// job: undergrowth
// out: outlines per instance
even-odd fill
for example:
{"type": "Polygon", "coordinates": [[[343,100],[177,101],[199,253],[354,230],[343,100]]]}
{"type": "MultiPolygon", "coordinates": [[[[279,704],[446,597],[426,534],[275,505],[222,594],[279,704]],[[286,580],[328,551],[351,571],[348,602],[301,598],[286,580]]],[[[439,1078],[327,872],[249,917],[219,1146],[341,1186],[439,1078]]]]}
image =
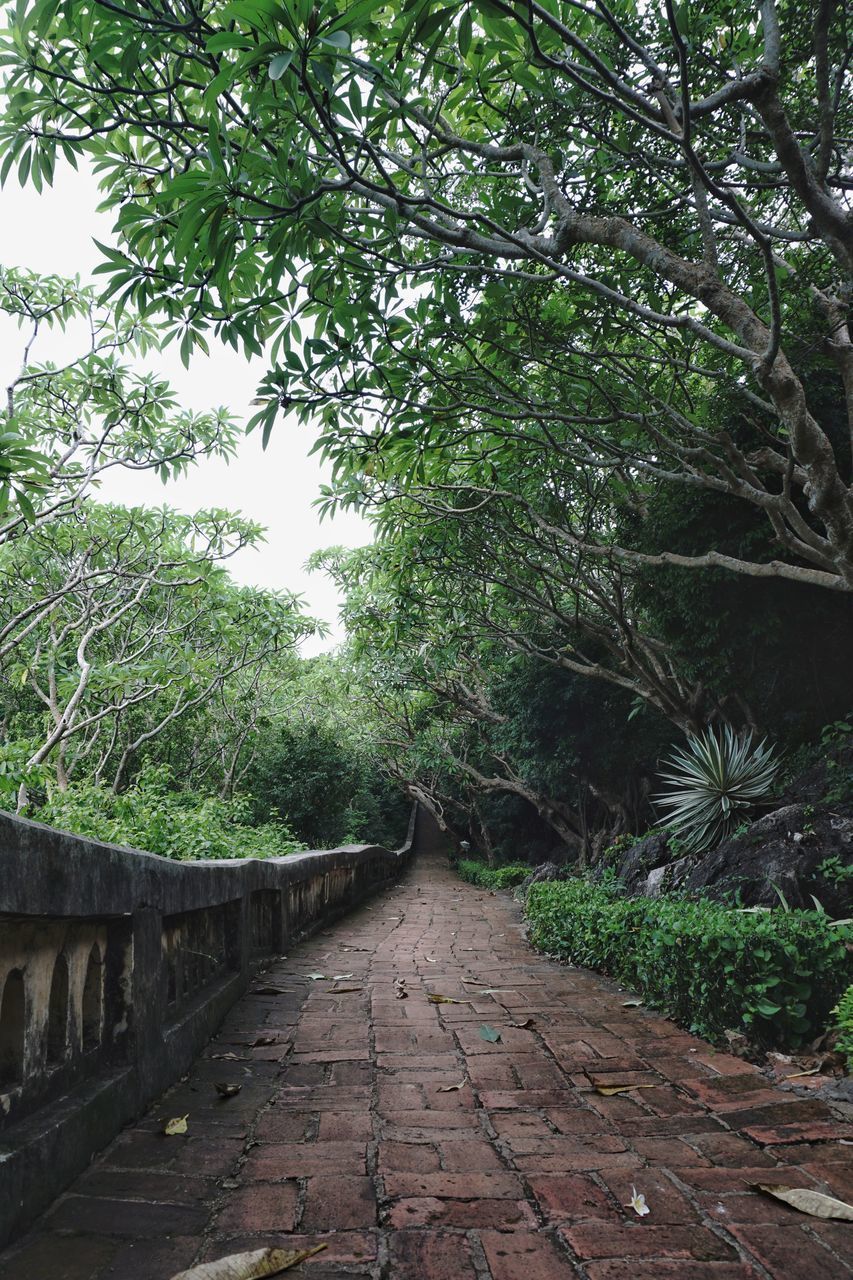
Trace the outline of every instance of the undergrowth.
{"type": "Polygon", "coordinates": [[[486,864],[472,859],[462,859],[457,864],[458,875],[468,882],[485,888],[498,890],[514,887],[521,883],[531,872],[530,866],[521,863],[509,864],[497,867],[490,867],[486,864]]]}
{"type": "Polygon", "coordinates": [[[189,860],[274,857],[305,849],[284,823],[273,821],[258,825],[250,824],[251,798],[243,796],[230,799],[176,791],[170,771],[163,766],[145,768],[131,787],[117,795],[109,788],[90,783],[72,783],[65,792],[54,788],[32,816],[37,820],[82,836],[133,847],[176,860],[189,860]]]}

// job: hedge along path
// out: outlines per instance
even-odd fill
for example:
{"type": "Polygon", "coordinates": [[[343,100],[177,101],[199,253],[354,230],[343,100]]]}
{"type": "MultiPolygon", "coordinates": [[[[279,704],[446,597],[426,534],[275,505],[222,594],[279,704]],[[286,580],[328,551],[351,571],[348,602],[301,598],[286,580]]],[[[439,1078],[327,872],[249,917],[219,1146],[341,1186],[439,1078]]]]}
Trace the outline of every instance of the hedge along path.
{"type": "Polygon", "coordinates": [[[295,1249],[329,1246],[287,1274],[321,1280],[358,1276],[381,1280],[667,1280],[833,1279],[853,1273],[853,1223],[816,1220],[748,1187],[755,1182],[808,1188],[853,1200],[853,1127],[835,1123],[822,1102],[771,1085],[758,1069],[719,1052],[655,1014],[625,1004],[626,994],[590,972],[562,966],[532,952],[522,936],[519,907],[509,899],[462,883],[440,858],[421,859],[404,881],[263,973],[192,1070],[140,1123],[122,1133],[28,1236],[0,1257],[0,1278],[165,1280],[194,1263],[267,1246],[295,1249]],[[165,1137],[164,1122],[185,1115],[188,1132],[165,1137]],[[635,1189],[650,1209],[641,1217],[630,1204],[635,1189]],[[240,1084],[239,1092],[222,1098],[216,1084],[240,1084]]]}

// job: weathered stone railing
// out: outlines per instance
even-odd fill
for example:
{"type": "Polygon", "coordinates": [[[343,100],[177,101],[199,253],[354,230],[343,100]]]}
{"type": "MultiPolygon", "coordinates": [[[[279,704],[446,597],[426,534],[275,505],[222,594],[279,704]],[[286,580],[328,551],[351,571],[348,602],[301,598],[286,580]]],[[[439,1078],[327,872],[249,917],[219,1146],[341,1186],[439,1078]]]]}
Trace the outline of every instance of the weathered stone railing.
{"type": "Polygon", "coordinates": [[[353,846],[262,861],[179,863],[142,852],[92,841],[0,813],[0,1246],[27,1225],[120,1129],[187,1068],[264,959],[278,954],[300,936],[342,912],[398,874],[413,849],[420,817],[414,812],[405,846],[396,852],[377,846],[353,846]]]}

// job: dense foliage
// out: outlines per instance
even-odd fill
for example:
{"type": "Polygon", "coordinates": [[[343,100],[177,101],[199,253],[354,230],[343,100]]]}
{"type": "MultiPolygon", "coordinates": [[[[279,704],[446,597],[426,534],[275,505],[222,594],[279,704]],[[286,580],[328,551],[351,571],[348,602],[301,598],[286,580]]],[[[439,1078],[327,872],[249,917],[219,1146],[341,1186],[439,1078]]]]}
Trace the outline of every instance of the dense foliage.
{"type": "MultiPolygon", "coordinates": [[[[7,303],[28,324],[94,317],[71,397],[56,371],[16,383],[0,448],[16,519],[55,564],[52,577],[32,575],[25,548],[9,554],[21,588],[11,610],[5,778],[18,777],[20,802],[51,773],[60,789],[82,777],[123,791],[147,763],[171,765],[178,786],[251,797],[254,822],[275,814],[312,844],[379,827],[398,793],[421,802],[489,864],[515,856],[595,861],[612,841],[650,826],[661,759],[709,729],[797,750],[853,702],[849,639],[853,625],[853,397],[850,40],[842,6],[791,0],[653,6],[509,0],[293,0],[168,1],[153,8],[85,0],[20,0],[1,39],[8,108],[0,132],[0,176],[42,188],[59,162],[90,162],[117,222],[100,267],[103,302],[64,283],[8,276],[7,303]],[[256,534],[232,521],[214,537],[169,526],[158,535],[149,512],[130,538],[150,583],[140,609],[173,609],[183,638],[136,654],[133,606],[72,654],[89,544],[46,512],[98,523],[76,478],[115,441],[115,454],[163,469],[184,464],[183,437],[228,453],[233,423],[221,412],[189,430],[158,381],[142,388],[118,363],[125,344],[152,344],[155,331],[189,359],[216,338],[268,361],[251,425],[268,435],[283,412],[310,423],[332,472],[322,507],[355,506],[375,517],[375,545],[318,559],[346,595],[347,652],[320,671],[286,661],[305,625],[292,599],[235,593],[220,575],[225,543],[256,534]],[[212,606],[199,620],[172,574],[199,575],[212,606]],[[32,631],[26,591],[47,602],[32,631]],[[185,550],[163,562],[175,536],[185,550]]],[[[96,566],[116,570],[106,533],[96,566]]]]}
{"type": "Polygon", "coordinates": [[[256,354],[271,340],[273,361],[257,418],[268,431],[282,406],[322,420],[344,497],[359,501],[405,488],[457,512],[476,501],[524,543],[543,533],[588,581],[619,566],[680,565],[850,590],[853,578],[849,448],[833,439],[824,401],[807,380],[805,362],[818,352],[836,392],[850,397],[853,357],[847,317],[853,238],[849,209],[850,62],[844,10],[827,3],[816,17],[803,0],[762,0],[758,13],[731,0],[701,6],[579,6],[566,0],[531,5],[513,0],[411,0],[397,7],[378,0],[299,0],[286,8],[267,0],[135,8],[85,1],[25,0],[13,9],[3,47],[9,85],[2,172],[41,185],[62,157],[91,156],[118,221],[119,245],[104,252],[110,296],[159,316],[186,356],[215,334],[256,354]],[[662,541],[650,554],[614,538],[614,510],[640,508],[660,487],[730,494],[766,520],[778,552],[681,554],[662,541]],[[705,406],[715,388],[738,397],[747,432],[728,431],[705,406]]]}
{"type": "Polygon", "coordinates": [[[163,856],[183,860],[281,856],[304,847],[281,822],[252,823],[250,799],[242,795],[227,800],[213,795],[200,796],[176,788],[175,779],[166,767],[145,766],[131,786],[119,793],[96,783],[84,782],[63,791],[53,789],[37,814],[40,821],[95,839],[130,846],[163,856]]]}
{"type": "Polygon", "coordinates": [[[399,843],[406,826],[406,803],[380,770],[368,723],[347,711],[345,663],[301,660],[298,644],[319,629],[292,594],[238,586],[226,568],[235,551],[257,544],[263,532],[255,523],[227,511],[209,510],[186,516],[170,509],[124,508],[97,502],[97,483],[108,468],[153,469],[169,480],[201,456],[232,452],[237,426],[226,410],[197,415],[179,409],[167,383],[130,363],[157,349],[149,325],[98,307],[92,291],[71,280],[0,270],[0,308],[21,323],[23,359],[4,406],[15,465],[0,496],[0,805],[84,834],[185,858],[282,854],[300,846],[366,839],[399,843]],[[82,350],[60,367],[37,362],[39,337],[52,326],[82,350]]]}
{"type": "Polygon", "coordinates": [[[532,942],[545,950],[575,963],[601,969],[688,1028],[711,1039],[720,1039],[727,1030],[744,1031],[758,1046],[794,1048],[813,1039],[825,1029],[830,1011],[851,980],[851,927],[834,925],[820,912],[742,911],[709,902],[620,898],[605,886],[575,881],[532,885],[525,904],[532,942]]]}

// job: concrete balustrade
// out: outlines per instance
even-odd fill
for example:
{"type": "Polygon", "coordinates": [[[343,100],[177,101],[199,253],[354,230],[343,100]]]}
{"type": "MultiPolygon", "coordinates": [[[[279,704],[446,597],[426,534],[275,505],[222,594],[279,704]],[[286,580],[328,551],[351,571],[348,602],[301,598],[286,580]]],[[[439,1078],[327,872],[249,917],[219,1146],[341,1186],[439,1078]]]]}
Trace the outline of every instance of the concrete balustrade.
{"type": "Polygon", "coordinates": [[[96,842],[0,813],[0,1246],[22,1230],[126,1123],[184,1072],[261,965],[318,926],[325,924],[398,875],[413,851],[423,820],[415,811],[404,846],[395,852],[379,846],[349,846],[274,859],[178,863],[139,851],[96,842]]]}

